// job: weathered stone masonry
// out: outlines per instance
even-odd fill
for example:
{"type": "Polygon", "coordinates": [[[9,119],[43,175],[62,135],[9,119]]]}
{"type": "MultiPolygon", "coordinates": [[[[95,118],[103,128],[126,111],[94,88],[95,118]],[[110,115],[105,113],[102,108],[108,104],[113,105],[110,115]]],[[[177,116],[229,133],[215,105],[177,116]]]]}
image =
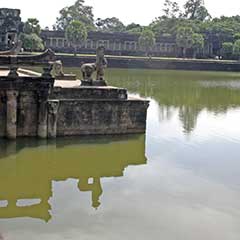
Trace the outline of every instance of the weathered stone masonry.
{"type": "Polygon", "coordinates": [[[0,77],[0,137],[6,137],[13,140],[17,137],[25,137],[54,138],[58,136],[88,135],[99,134],[116,134],[139,133],[145,132],[146,124],[146,116],[148,105],[148,101],[144,101],[140,99],[129,99],[125,89],[106,87],[90,87],[68,88],[53,88],[54,78],[45,79],[41,77],[19,77],[16,79],[10,79],[6,77],[0,77]]]}
{"type": "Polygon", "coordinates": [[[68,88],[54,87],[55,80],[51,74],[52,67],[55,60],[55,55],[50,49],[42,54],[31,56],[0,56],[0,63],[5,66],[8,66],[9,70],[6,69],[2,70],[0,78],[0,137],[6,137],[9,139],[15,139],[19,137],[55,138],[59,136],[87,135],[100,134],[115,134],[144,133],[146,128],[146,115],[149,102],[141,99],[129,99],[126,89],[103,86],[80,86],[73,88],[68,88]],[[39,65],[43,66],[43,74],[19,75],[18,67],[23,65],[39,65]]]}
{"type": "Polygon", "coordinates": [[[47,78],[40,77],[36,78],[30,77],[18,77],[13,79],[8,77],[1,76],[0,81],[0,137],[6,137],[10,139],[14,139],[19,136],[23,137],[30,136],[38,136],[44,139],[47,135],[47,128],[48,130],[47,121],[47,109],[48,97],[50,92],[53,87],[54,79],[52,78],[47,78]]]}
{"type": "Polygon", "coordinates": [[[64,88],[60,89],[54,89],[53,96],[57,97],[59,104],[57,123],[57,136],[105,134],[116,134],[139,133],[145,132],[146,126],[146,116],[148,105],[148,101],[144,101],[140,99],[128,99],[127,92],[125,89],[121,89],[108,87],[99,87],[95,88],[89,87],[81,87],[76,89],[77,88],[68,89],[64,88]]]}

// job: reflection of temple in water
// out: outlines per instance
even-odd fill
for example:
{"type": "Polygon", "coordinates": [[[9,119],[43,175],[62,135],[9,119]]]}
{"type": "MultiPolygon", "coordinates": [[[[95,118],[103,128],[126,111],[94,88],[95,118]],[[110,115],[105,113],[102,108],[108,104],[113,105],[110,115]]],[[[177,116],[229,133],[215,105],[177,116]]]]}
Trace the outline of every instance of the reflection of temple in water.
{"type": "Polygon", "coordinates": [[[52,187],[53,181],[64,181],[70,179],[78,179],[78,189],[84,192],[89,190],[92,194],[92,206],[96,209],[100,204],[100,197],[103,191],[101,184],[101,178],[108,177],[122,177],[125,169],[130,165],[135,165],[146,164],[145,151],[145,138],[142,134],[141,136],[130,138],[126,140],[122,140],[99,143],[86,143],[76,144],[76,139],[72,142],[68,140],[58,140],[52,143],[27,147],[22,142],[18,144],[13,142],[1,144],[0,149],[0,201],[4,201],[8,204],[4,206],[0,206],[0,218],[30,217],[37,218],[49,221],[51,218],[49,211],[51,207],[48,201],[53,196],[52,187]],[[38,199],[40,201],[32,205],[23,206],[19,206],[19,201],[29,201],[38,199]]]}

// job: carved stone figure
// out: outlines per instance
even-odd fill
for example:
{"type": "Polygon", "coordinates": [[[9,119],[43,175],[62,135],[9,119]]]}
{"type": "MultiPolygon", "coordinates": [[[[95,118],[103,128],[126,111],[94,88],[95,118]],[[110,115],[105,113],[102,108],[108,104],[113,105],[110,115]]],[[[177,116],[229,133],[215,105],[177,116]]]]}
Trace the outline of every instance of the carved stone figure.
{"type": "Polygon", "coordinates": [[[54,69],[56,76],[64,76],[63,65],[61,60],[58,60],[54,62],[54,69]]]}
{"type": "Polygon", "coordinates": [[[96,70],[96,63],[84,63],[86,64],[82,64],[81,69],[83,79],[82,81],[82,85],[92,85],[93,80],[92,76],[93,74],[96,70]]]}
{"type": "Polygon", "coordinates": [[[68,80],[72,81],[76,80],[76,75],[74,74],[65,74],[63,70],[63,65],[61,60],[56,60],[58,61],[55,61],[53,65],[55,73],[55,79],[58,80],[68,80]]]}
{"type": "Polygon", "coordinates": [[[48,138],[56,138],[57,134],[57,121],[59,105],[59,101],[57,100],[50,100],[52,101],[48,101],[48,138]]]}
{"type": "Polygon", "coordinates": [[[86,63],[81,65],[81,70],[83,79],[82,81],[82,85],[84,86],[88,85],[89,86],[106,86],[106,83],[104,79],[104,70],[107,66],[107,60],[104,55],[105,53],[105,49],[103,46],[99,46],[101,47],[98,47],[96,55],[96,62],[94,63],[86,63]],[[97,72],[96,76],[96,80],[93,80],[92,76],[95,71],[97,72]]]}
{"type": "Polygon", "coordinates": [[[98,48],[97,51],[96,67],[97,69],[96,68],[97,73],[96,80],[99,81],[104,81],[104,69],[107,68],[107,64],[108,64],[107,60],[104,55],[105,55],[105,48],[102,46],[98,48]]]}

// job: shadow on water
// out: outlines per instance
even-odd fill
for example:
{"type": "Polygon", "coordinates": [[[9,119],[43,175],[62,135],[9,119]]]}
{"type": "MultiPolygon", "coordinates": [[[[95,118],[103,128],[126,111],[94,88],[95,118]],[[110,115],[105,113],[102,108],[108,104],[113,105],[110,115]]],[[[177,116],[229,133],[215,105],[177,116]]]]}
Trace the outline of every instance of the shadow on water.
{"type": "Polygon", "coordinates": [[[78,179],[78,191],[91,192],[92,196],[92,206],[97,209],[100,204],[100,198],[103,193],[101,182],[101,178],[114,177],[122,177],[126,168],[131,165],[140,165],[148,163],[145,156],[145,135],[113,137],[80,138],[65,138],[48,141],[41,141],[30,139],[21,139],[20,141],[12,142],[1,140],[0,145],[0,202],[6,202],[5,206],[0,206],[0,218],[6,218],[27,217],[38,218],[47,221],[51,219],[49,199],[53,196],[52,187],[53,181],[64,181],[68,179],[78,179]],[[39,200],[39,202],[29,205],[19,206],[19,202],[31,202],[31,200],[39,200]]]}

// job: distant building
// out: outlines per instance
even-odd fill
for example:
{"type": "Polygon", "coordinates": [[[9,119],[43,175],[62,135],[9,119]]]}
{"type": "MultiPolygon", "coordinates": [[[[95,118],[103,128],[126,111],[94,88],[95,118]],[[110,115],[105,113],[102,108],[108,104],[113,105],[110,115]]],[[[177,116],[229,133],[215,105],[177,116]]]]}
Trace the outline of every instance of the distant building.
{"type": "Polygon", "coordinates": [[[0,50],[2,50],[9,49],[13,44],[13,43],[17,41],[18,34],[20,33],[22,26],[22,24],[20,14],[20,10],[18,9],[12,9],[4,8],[0,8],[0,50]]]}
{"type": "MultiPolygon", "coordinates": [[[[89,32],[87,41],[84,43],[79,43],[78,52],[85,53],[95,53],[98,46],[105,46],[106,52],[107,54],[120,55],[140,55],[145,53],[140,47],[138,43],[139,34],[133,34],[121,32],[112,33],[102,32],[98,32],[89,32]]],[[[70,43],[66,40],[64,31],[56,31],[42,30],[41,36],[44,41],[46,47],[52,49],[57,52],[73,52],[74,50],[70,43]]],[[[158,56],[176,56],[176,52],[177,50],[176,46],[175,39],[168,37],[164,37],[157,39],[155,46],[152,51],[152,54],[158,56]]]]}
{"type": "MultiPolygon", "coordinates": [[[[93,31],[88,33],[88,39],[83,43],[79,43],[77,51],[80,53],[90,54],[95,53],[98,46],[105,46],[106,54],[113,55],[124,55],[131,56],[144,55],[145,53],[138,44],[139,34],[120,32],[113,33],[93,31]]],[[[5,50],[11,48],[14,42],[16,42],[19,34],[23,31],[23,24],[20,15],[21,13],[19,9],[0,8],[0,50],[5,50]]],[[[41,37],[43,40],[46,48],[50,48],[57,52],[69,53],[74,52],[74,48],[66,39],[64,31],[53,31],[46,29],[41,31],[41,37]]],[[[152,50],[151,55],[155,56],[172,57],[181,56],[181,50],[177,47],[175,38],[170,36],[162,36],[156,39],[156,43],[152,50]]],[[[198,56],[206,56],[210,57],[217,54],[220,47],[211,39],[207,41],[206,40],[204,50],[198,56]]],[[[188,49],[187,54],[190,58],[193,54],[192,49],[188,49]]]]}

